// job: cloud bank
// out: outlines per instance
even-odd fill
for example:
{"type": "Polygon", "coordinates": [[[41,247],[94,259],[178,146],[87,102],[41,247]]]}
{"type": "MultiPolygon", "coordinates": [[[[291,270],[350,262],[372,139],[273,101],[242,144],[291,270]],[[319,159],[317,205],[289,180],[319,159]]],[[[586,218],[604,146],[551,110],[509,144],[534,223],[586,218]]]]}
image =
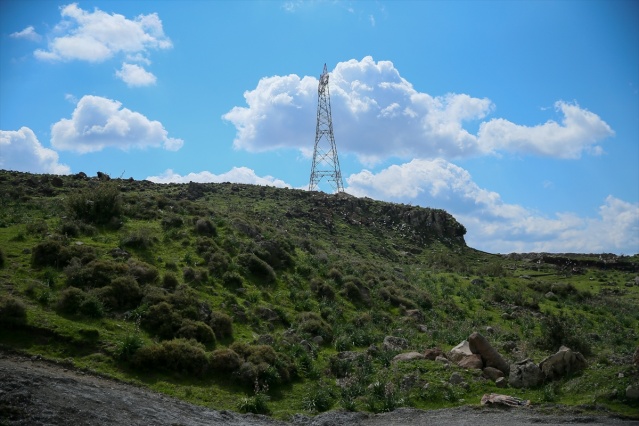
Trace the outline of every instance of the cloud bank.
{"type": "MultiPolygon", "coordinates": [[[[404,79],[390,61],[375,61],[369,55],[360,61],[352,60],[338,63],[330,75],[330,89],[334,131],[340,152],[354,153],[363,164],[374,164],[388,158],[443,158],[452,159],[503,152],[559,158],[578,158],[585,153],[597,154],[603,151],[599,143],[615,133],[599,116],[573,103],[558,101],[554,104],[557,112],[563,116],[561,123],[552,120],[533,126],[520,125],[501,118],[485,119],[496,109],[490,99],[452,93],[435,96],[415,90],[410,82],[404,79]],[[464,127],[468,122],[480,127],[475,135],[464,127]]],[[[244,93],[247,106],[236,106],[222,117],[237,127],[234,148],[255,152],[284,148],[295,148],[308,155],[309,129],[315,126],[318,79],[314,77],[293,75],[261,78],[256,88],[244,93]]]]}
{"type": "Polygon", "coordinates": [[[183,144],[183,140],[169,137],[167,132],[159,121],[153,121],[141,114],[122,107],[120,102],[102,97],[86,95],[79,100],[70,119],[62,119],[54,124],[51,129],[51,141],[53,148],[81,153],[97,152],[107,148],[115,148],[126,151],[132,148],[144,149],[161,147],[170,151],[179,150],[183,144]]]}
{"type": "Polygon", "coordinates": [[[31,129],[27,127],[23,127],[16,131],[8,131],[0,130],[0,169],[12,170],[35,173],[68,174],[71,172],[70,167],[64,164],[60,164],[58,153],[54,150],[43,147],[31,129]]]}
{"type": "Polygon", "coordinates": [[[256,175],[253,169],[245,167],[235,167],[228,172],[217,175],[208,171],[204,171],[197,173],[192,173],[182,176],[169,169],[159,176],[150,176],[145,179],[157,183],[186,183],[190,182],[207,183],[219,183],[228,182],[279,187],[281,188],[286,187],[290,188],[292,186],[281,180],[270,176],[261,177],[256,175]]]}
{"type": "MultiPolygon", "coordinates": [[[[124,55],[129,62],[134,61],[149,65],[148,55],[153,50],[172,48],[172,41],[164,34],[162,22],[157,14],[140,15],[134,19],[128,19],[124,16],[116,13],[110,14],[95,8],[93,12],[84,11],[74,3],[61,7],[61,22],[55,27],[47,49],[38,49],[33,53],[37,59],[49,61],[69,61],[76,60],[94,63],[103,62],[120,54],[124,55]]],[[[155,83],[155,76],[141,66],[123,63],[122,69],[115,74],[130,86],[141,86],[155,83]]]]}
{"type": "Polygon", "coordinates": [[[437,206],[451,212],[467,229],[466,239],[469,246],[492,252],[540,252],[544,251],[561,252],[610,252],[632,254],[639,252],[639,204],[632,204],[608,195],[599,209],[599,217],[591,218],[580,217],[572,213],[558,213],[551,217],[545,217],[518,205],[505,203],[498,194],[479,187],[466,170],[442,159],[430,160],[417,159],[403,164],[391,166],[375,174],[367,170],[348,176],[346,192],[358,196],[364,196],[387,201],[418,204],[424,206],[437,206]]]}

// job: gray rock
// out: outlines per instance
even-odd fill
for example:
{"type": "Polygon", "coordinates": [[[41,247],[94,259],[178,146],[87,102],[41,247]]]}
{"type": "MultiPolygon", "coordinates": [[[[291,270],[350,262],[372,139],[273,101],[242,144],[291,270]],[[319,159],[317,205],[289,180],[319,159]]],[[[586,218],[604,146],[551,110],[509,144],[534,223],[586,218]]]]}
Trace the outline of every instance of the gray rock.
{"type": "Polygon", "coordinates": [[[450,362],[446,357],[442,356],[437,356],[435,359],[435,361],[444,363],[445,364],[449,364],[450,362]]]}
{"type": "Polygon", "coordinates": [[[448,354],[448,359],[456,363],[466,356],[473,354],[469,346],[469,341],[465,340],[450,350],[448,354]]]}
{"type": "Polygon", "coordinates": [[[399,351],[408,348],[408,341],[403,338],[391,336],[386,336],[383,341],[383,349],[391,351],[399,351]]]}
{"type": "Polygon", "coordinates": [[[498,369],[504,373],[504,375],[508,375],[510,367],[507,361],[493,348],[485,337],[483,337],[480,333],[474,332],[469,337],[468,341],[471,352],[481,355],[485,365],[489,367],[493,367],[498,369]]]}
{"type": "Polygon", "coordinates": [[[425,358],[430,360],[434,360],[439,356],[444,356],[443,352],[440,348],[436,347],[437,348],[431,348],[424,351],[425,358]]]}
{"type": "Polygon", "coordinates": [[[482,372],[484,376],[485,377],[495,382],[500,378],[504,378],[504,373],[500,370],[493,367],[485,367],[482,372]]]}
{"type": "Polygon", "coordinates": [[[461,367],[467,369],[483,369],[483,362],[482,357],[478,354],[473,354],[463,357],[457,364],[461,367]]]}
{"type": "Polygon", "coordinates": [[[418,352],[406,352],[408,353],[404,353],[396,355],[392,360],[393,363],[398,362],[404,362],[416,360],[420,360],[425,359],[424,355],[418,352]]]}
{"type": "Polygon", "coordinates": [[[495,381],[495,385],[499,388],[503,388],[507,387],[508,383],[507,379],[504,377],[500,377],[495,381]]]}
{"type": "Polygon", "coordinates": [[[639,400],[639,387],[630,385],[626,388],[626,398],[633,400],[639,400]]]}
{"type": "Polygon", "coordinates": [[[318,335],[318,336],[313,337],[313,341],[316,345],[320,346],[324,343],[324,339],[323,337],[318,335]]]}
{"type": "Polygon", "coordinates": [[[552,380],[560,378],[568,374],[581,371],[587,367],[587,363],[582,354],[578,352],[574,352],[570,349],[562,345],[558,352],[546,358],[540,362],[539,367],[546,379],[552,380]]]}
{"type": "Polygon", "coordinates": [[[537,386],[543,382],[544,375],[539,367],[529,359],[516,363],[511,369],[509,377],[509,385],[515,388],[532,388],[537,386]]]}
{"type": "Polygon", "coordinates": [[[411,318],[417,321],[418,322],[424,322],[424,316],[422,312],[420,310],[416,309],[406,310],[406,317],[411,318]]]}
{"type": "Polygon", "coordinates": [[[449,381],[449,383],[454,384],[452,385],[460,384],[463,382],[463,378],[459,373],[455,372],[450,376],[449,381]]]}

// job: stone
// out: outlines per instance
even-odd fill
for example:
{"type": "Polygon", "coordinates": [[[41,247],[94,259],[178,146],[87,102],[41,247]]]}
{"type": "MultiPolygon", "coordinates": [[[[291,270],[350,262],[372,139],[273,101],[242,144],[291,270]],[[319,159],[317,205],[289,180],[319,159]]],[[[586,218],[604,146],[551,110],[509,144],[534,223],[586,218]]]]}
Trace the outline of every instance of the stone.
{"type": "Polygon", "coordinates": [[[450,376],[449,380],[449,384],[450,383],[454,385],[460,384],[463,382],[463,378],[459,373],[455,372],[450,376]]]}
{"type": "Polygon", "coordinates": [[[406,317],[412,318],[418,322],[424,322],[424,316],[422,312],[420,310],[416,309],[406,310],[406,317]]]}
{"type": "Polygon", "coordinates": [[[472,355],[472,351],[470,350],[469,343],[466,339],[459,344],[450,350],[448,354],[448,359],[455,363],[461,360],[464,356],[472,355]]]}
{"type": "Polygon", "coordinates": [[[258,345],[272,345],[276,342],[275,341],[273,336],[269,334],[263,334],[265,335],[260,335],[257,340],[258,345]]]}
{"type": "Polygon", "coordinates": [[[424,354],[425,358],[429,360],[434,360],[439,356],[443,356],[444,354],[442,350],[438,347],[434,347],[436,348],[425,349],[424,354]]]}
{"type": "Polygon", "coordinates": [[[498,369],[504,373],[504,375],[508,375],[510,367],[508,363],[490,344],[486,338],[479,333],[475,332],[470,335],[468,341],[471,352],[481,355],[485,365],[489,367],[493,367],[498,369]]]}
{"type": "Polygon", "coordinates": [[[504,378],[504,373],[500,370],[493,367],[485,367],[482,372],[484,377],[485,377],[495,382],[500,378],[504,378]]]}
{"type": "Polygon", "coordinates": [[[495,333],[493,332],[495,331],[493,327],[489,326],[488,325],[485,329],[485,331],[489,334],[495,333]]]}
{"type": "Polygon", "coordinates": [[[423,324],[419,324],[418,326],[417,324],[417,330],[423,333],[427,333],[428,331],[428,330],[427,326],[423,324]]]}
{"type": "Polygon", "coordinates": [[[532,388],[537,386],[542,383],[544,379],[544,375],[540,368],[530,359],[525,360],[517,363],[511,369],[509,377],[509,385],[515,388],[532,388]]]}
{"type": "Polygon", "coordinates": [[[383,341],[383,349],[389,351],[400,351],[408,347],[408,341],[403,338],[391,336],[386,336],[383,341]]]}
{"type": "Polygon", "coordinates": [[[435,361],[444,363],[445,364],[449,364],[450,362],[446,357],[442,356],[437,356],[435,359],[435,361]]]}
{"type": "Polygon", "coordinates": [[[478,354],[473,354],[463,357],[457,364],[461,367],[467,369],[483,369],[483,362],[482,357],[478,354]]]}
{"type": "Polygon", "coordinates": [[[562,345],[558,352],[546,358],[540,362],[539,367],[546,379],[552,380],[557,379],[569,374],[581,371],[587,367],[587,363],[582,354],[578,352],[574,352],[570,349],[562,345]]]}
{"type": "Polygon", "coordinates": [[[320,346],[324,343],[324,339],[323,337],[318,335],[318,336],[313,337],[312,340],[316,345],[320,346]]]}
{"type": "Polygon", "coordinates": [[[404,353],[396,355],[392,360],[393,363],[398,362],[404,362],[416,360],[420,360],[425,359],[424,355],[418,352],[406,352],[408,353],[404,353]]]}
{"type": "Polygon", "coordinates": [[[544,296],[545,298],[551,300],[555,300],[557,299],[556,295],[552,291],[548,291],[544,296]]]}
{"type": "Polygon", "coordinates": [[[508,380],[504,377],[500,377],[495,381],[495,385],[499,388],[503,388],[507,387],[508,383],[508,380]]]}
{"type": "Polygon", "coordinates": [[[639,400],[639,387],[630,385],[626,388],[626,398],[627,398],[631,400],[639,400]]]}

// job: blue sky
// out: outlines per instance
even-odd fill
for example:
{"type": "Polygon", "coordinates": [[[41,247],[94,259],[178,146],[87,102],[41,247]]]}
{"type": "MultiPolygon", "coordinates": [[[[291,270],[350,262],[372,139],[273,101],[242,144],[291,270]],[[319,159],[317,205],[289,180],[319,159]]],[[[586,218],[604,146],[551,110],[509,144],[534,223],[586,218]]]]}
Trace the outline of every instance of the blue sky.
{"type": "Polygon", "coordinates": [[[630,1],[197,1],[125,1],[65,2],[4,0],[0,5],[0,168],[43,173],[105,173],[160,182],[239,182],[307,189],[315,132],[318,80],[325,62],[329,71],[334,130],[346,192],[358,196],[445,209],[468,228],[467,244],[489,252],[610,252],[629,255],[639,252],[639,2],[630,1]]]}

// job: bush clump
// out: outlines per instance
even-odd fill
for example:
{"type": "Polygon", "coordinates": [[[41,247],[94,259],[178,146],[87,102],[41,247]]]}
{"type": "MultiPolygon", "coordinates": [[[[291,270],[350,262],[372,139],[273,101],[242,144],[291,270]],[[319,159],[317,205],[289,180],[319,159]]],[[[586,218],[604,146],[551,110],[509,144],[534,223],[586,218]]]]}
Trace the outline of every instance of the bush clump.
{"type": "Polygon", "coordinates": [[[175,335],[178,337],[188,339],[193,339],[204,344],[214,344],[216,340],[215,334],[214,333],[210,326],[200,321],[195,321],[187,319],[182,322],[182,325],[175,335]]]}
{"type": "Polygon", "coordinates": [[[68,266],[63,270],[67,277],[66,282],[68,286],[83,288],[98,288],[106,286],[110,284],[112,280],[119,276],[127,275],[129,271],[128,265],[111,261],[96,259],[83,266],[79,260],[72,260],[68,266]]]}
{"type": "Polygon", "coordinates": [[[106,306],[113,310],[120,311],[137,307],[142,299],[142,292],[138,283],[132,276],[119,276],[112,280],[110,285],[102,288],[100,294],[106,306]]]}
{"type": "Polygon", "coordinates": [[[119,191],[115,184],[103,182],[96,188],[89,189],[72,195],[67,199],[67,208],[72,216],[80,220],[98,225],[113,224],[119,221],[123,213],[122,203],[119,191]]]}
{"type": "Polygon", "coordinates": [[[61,292],[56,304],[56,311],[63,314],[72,315],[81,314],[93,318],[101,318],[104,314],[104,306],[100,299],[94,294],[85,292],[79,288],[69,287],[61,292]]]}
{"type": "Polygon", "coordinates": [[[233,350],[228,348],[222,349],[217,349],[212,352],[210,358],[210,364],[212,369],[217,371],[224,372],[234,372],[241,366],[242,362],[242,358],[233,350]]]}
{"type": "Polygon", "coordinates": [[[8,326],[14,325],[18,325],[26,323],[26,308],[22,301],[6,294],[5,296],[0,297],[0,324],[8,326]]]}
{"type": "Polygon", "coordinates": [[[304,312],[299,314],[298,319],[298,327],[299,331],[306,333],[312,336],[321,336],[326,341],[332,340],[333,332],[331,326],[317,314],[313,312],[304,312]]]}
{"type": "Polygon", "coordinates": [[[182,325],[182,316],[168,303],[164,301],[149,307],[142,317],[141,324],[145,329],[161,338],[166,340],[174,338],[177,331],[182,325]]]}
{"type": "Polygon", "coordinates": [[[238,263],[247,269],[249,273],[266,283],[271,283],[275,282],[277,277],[275,271],[269,264],[252,253],[246,253],[238,256],[238,263]]]}
{"type": "Polygon", "coordinates": [[[180,339],[174,339],[155,344],[141,347],[134,354],[132,360],[133,365],[138,368],[148,370],[161,370],[171,372],[185,373],[196,376],[200,376],[206,374],[209,369],[210,362],[203,345],[194,340],[180,339]]]}
{"type": "Polygon", "coordinates": [[[208,219],[203,219],[199,218],[195,223],[195,232],[200,235],[213,236],[217,236],[217,231],[215,227],[212,222],[208,219]]]}
{"type": "Polygon", "coordinates": [[[214,311],[210,313],[209,325],[213,330],[217,339],[224,339],[231,338],[233,334],[233,324],[232,318],[228,315],[221,312],[214,311]]]}

